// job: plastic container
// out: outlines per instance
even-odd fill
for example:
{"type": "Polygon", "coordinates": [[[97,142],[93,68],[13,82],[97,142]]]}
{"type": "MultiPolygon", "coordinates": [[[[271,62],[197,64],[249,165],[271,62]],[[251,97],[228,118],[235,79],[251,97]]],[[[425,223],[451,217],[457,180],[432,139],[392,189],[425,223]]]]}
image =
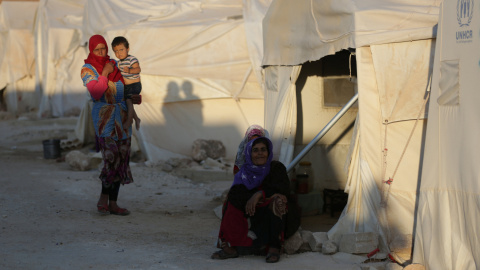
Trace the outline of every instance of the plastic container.
{"type": "Polygon", "coordinates": [[[44,158],[47,159],[55,159],[60,157],[61,150],[60,145],[60,140],[58,139],[50,139],[48,140],[44,140],[43,142],[44,158]]]}
{"type": "Polygon", "coordinates": [[[297,193],[301,194],[305,194],[308,193],[313,190],[313,180],[311,168],[311,163],[308,161],[303,161],[299,163],[299,165],[296,176],[297,180],[297,193]]]}

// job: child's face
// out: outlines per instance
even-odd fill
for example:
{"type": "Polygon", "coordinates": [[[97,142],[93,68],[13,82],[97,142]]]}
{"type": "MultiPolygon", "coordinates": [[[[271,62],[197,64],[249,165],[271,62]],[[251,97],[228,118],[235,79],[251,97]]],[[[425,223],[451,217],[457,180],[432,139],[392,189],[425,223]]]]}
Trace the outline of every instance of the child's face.
{"type": "Polygon", "coordinates": [[[122,44],[116,45],[118,46],[113,47],[113,51],[114,51],[116,57],[121,60],[125,59],[128,55],[129,49],[125,48],[126,47],[122,44]]]}

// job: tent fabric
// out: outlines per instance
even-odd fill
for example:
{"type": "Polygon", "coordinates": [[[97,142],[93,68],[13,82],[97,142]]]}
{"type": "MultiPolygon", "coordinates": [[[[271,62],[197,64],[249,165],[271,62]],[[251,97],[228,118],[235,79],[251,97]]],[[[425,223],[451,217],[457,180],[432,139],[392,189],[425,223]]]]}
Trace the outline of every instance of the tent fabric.
{"type": "Polygon", "coordinates": [[[359,95],[359,119],[357,137],[358,150],[353,151],[346,190],[349,194],[348,203],[338,222],[328,233],[332,239],[339,239],[343,233],[362,231],[375,232],[379,234],[383,251],[393,253],[400,262],[410,260],[414,223],[417,183],[419,176],[424,130],[424,121],[421,117],[415,128],[418,114],[424,115],[424,96],[428,88],[428,79],[433,57],[416,57],[420,55],[431,55],[432,39],[357,48],[357,71],[359,95]],[[390,59],[391,63],[408,60],[410,66],[426,68],[418,70],[416,76],[411,76],[410,72],[401,72],[404,66],[394,65],[386,69],[380,59],[390,59]],[[407,100],[411,98],[409,110],[402,113],[398,112],[396,118],[403,121],[387,121],[402,100],[407,100]],[[383,82],[395,75],[395,82],[388,87],[377,82],[383,82]],[[394,97],[395,102],[385,102],[385,97],[394,97]],[[385,181],[393,176],[393,181],[389,186],[385,181]],[[408,138],[413,129],[413,135],[409,142],[408,138]],[[397,85],[406,86],[398,89],[397,85]]]}
{"type": "Polygon", "coordinates": [[[78,79],[83,61],[86,57],[85,49],[80,46],[81,30],[85,0],[80,1],[64,0],[40,0],[36,14],[35,29],[34,33],[35,37],[36,83],[37,87],[36,91],[41,95],[38,113],[39,117],[57,117],[73,115],[78,115],[85,101],[88,97],[84,86],[78,83],[78,79]]]}
{"type": "Polygon", "coordinates": [[[263,77],[263,70],[261,64],[263,57],[263,31],[262,22],[265,15],[272,1],[273,0],[256,0],[254,1],[244,1],[243,15],[248,49],[251,61],[253,65],[253,71],[256,76],[258,82],[264,82],[263,77]]]}
{"type": "MultiPolygon", "coordinates": [[[[262,64],[265,70],[265,88],[268,95],[268,89],[275,89],[276,86],[269,87],[268,82],[288,80],[285,78],[278,79],[278,66],[297,66],[309,61],[314,61],[340,50],[365,46],[434,38],[436,34],[436,24],[438,20],[438,6],[441,1],[435,0],[414,1],[376,0],[309,1],[307,0],[297,1],[273,0],[263,20],[263,42],[264,48],[262,64]]],[[[279,92],[265,97],[265,121],[265,125],[274,130],[270,133],[273,139],[273,145],[285,145],[283,139],[285,134],[292,135],[296,132],[291,131],[284,134],[288,120],[284,117],[291,116],[283,110],[290,110],[295,105],[278,103],[278,97],[286,96],[287,86],[276,88],[279,92]],[[282,117],[270,117],[271,112],[282,113],[282,117]],[[275,107],[274,103],[285,108],[275,107]]],[[[390,92],[389,96],[381,95],[385,102],[398,102],[397,106],[393,106],[387,117],[392,121],[401,121],[400,115],[410,120],[417,115],[405,115],[407,111],[418,113],[410,109],[422,100],[411,102],[408,97],[404,100],[396,101],[394,92],[390,92]]],[[[379,82],[386,87],[395,87],[397,92],[403,87],[415,87],[415,81],[411,80],[408,85],[398,84],[391,86],[390,81],[395,79],[395,73],[392,78],[387,78],[379,82]]],[[[286,157],[282,161],[288,163],[292,160],[288,152],[279,152],[278,156],[286,157]]],[[[408,65],[407,60],[397,59],[396,66],[408,65]]],[[[278,151],[290,151],[294,138],[289,147],[280,147],[278,151]]],[[[296,127],[289,124],[287,130],[296,130],[296,127]]],[[[418,57],[430,57],[428,55],[418,55],[418,57]]],[[[376,65],[382,65],[381,59],[376,65]]],[[[417,76],[416,72],[409,75],[417,76]]],[[[402,73],[409,71],[405,68],[402,73]]],[[[382,68],[391,68],[389,65],[382,68]]],[[[417,71],[423,67],[417,67],[417,71]]],[[[296,99],[290,99],[293,103],[296,99]]]]}
{"type": "Polygon", "coordinates": [[[33,47],[30,45],[34,43],[32,32],[34,24],[35,11],[38,5],[38,2],[2,2],[0,6],[0,89],[5,88],[5,98],[8,111],[16,114],[19,112],[29,112],[38,108],[38,98],[34,90],[35,76],[35,71],[34,66],[35,60],[33,47]]]}
{"type": "Polygon", "coordinates": [[[432,27],[438,22],[438,7],[442,0],[402,0],[329,0],[325,1],[305,0],[300,1],[274,0],[271,5],[264,19],[264,51],[263,66],[276,65],[297,65],[310,61],[315,61],[326,55],[330,55],[343,49],[356,48],[370,45],[409,41],[435,37],[436,29],[432,27]]]}
{"type": "Polygon", "coordinates": [[[295,83],[301,71],[301,66],[273,66],[265,69],[266,76],[265,81],[265,86],[266,92],[264,112],[265,118],[265,128],[269,131],[271,140],[274,142],[273,147],[274,159],[278,160],[284,164],[288,164],[292,161],[295,142],[297,112],[296,99],[296,87],[295,83]]]}
{"type": "MultiPolygon", "coordinates": [[[[175,77],[185,77],[206,79],[222,82],[259,83],[252,73],[252,66],[248,52],[244,25],[242,5],[241,1],[201,1],[197,0],[181,1],[139,1],[129,0],[125,1],[107,0],[105,1],[87,1],[84,16],[84,25],[83,42],[87,42],[89,37],[93,34],[103,34],[107,40],[111,40],[116,36],[126,36],[130,43],[130,53],[139,59],[142,69],[142,75],[157,75],[175,77]]],[[[221,88],[225,93],[218,92],[215,96],[209,98],[218,98],[233,97],[240,89],[241,85],[227,85],[221,88]]],[[[260,87],[251,91],[243,91],[237,98],[264,98],[260,87]]],[[[195,93],[199,98],[203,98],[204,92],[195,93]]]]}
{"type": "MultiPolygon", "coordinates": [[[[479,218],[480,214],[480,188],[478,159],[480,161],[480,152],[476,146],[480,129],[478,118],[480,113],[478,84],[480,84],[479,67],[480,53],[478,49],[480,45],[480,39],[477,34],[462,40],[462,33],[477,32],[479,17],[477,6],[475,10],[461,9],[469,6],[457,6],[457,1],[446,1],[442,4],[432,80],[431,100],[429,106],[429,116],[421,182],[419,188],[418,208],[413,261],[425,265],[426,269],[478,269],[480,260],[479,218]],[[463,10],[465,17],[458,13],[463,10]],[[443,99],[447,96],[456,97],[443,99]]],[[[468,1],[460,3],[474,3],[468,1]]]]}
{"type": "MultiPolygon", "coordinates": [[[[191,155],[192,143],[197,139],[214,139],[222,141],[227,151],[226,158],[233,159],[241,136],[249,125],[263,123],[263,91],[255,73],[252,60],[247,43],[246,28],[261,20],[256,17],[261,15],[262,5],[244,11],[242,1],[209,0],[159,1],[125,1],[111,0],[99,1],[87,0],[84,11],[84,20],[81,43],[84,44],[92,34],[103,34],[108,41],[117,36],[125,36],[130,42],[130,53],[139,59],[141,68],[142,91],[143,103],[135,108],[137,113],[142,120],[141,129],[136,133],[142,151],[152,164],[172,157],[187,156],[191,155]],[[243,16],[248,17],[250,23],[245,25],[243,16]]],[[[255,39],[255,35],[248,38],[255,39]]]]}

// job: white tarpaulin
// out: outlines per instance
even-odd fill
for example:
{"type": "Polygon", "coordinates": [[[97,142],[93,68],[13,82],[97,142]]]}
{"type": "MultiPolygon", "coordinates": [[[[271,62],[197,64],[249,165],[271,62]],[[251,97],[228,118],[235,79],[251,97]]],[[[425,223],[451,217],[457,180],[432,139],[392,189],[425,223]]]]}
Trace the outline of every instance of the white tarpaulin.
{"type": "Polygon", "coordinates": [[[41,93],[41,97],[38,114],[42,117],[47,117],[52,116],[57,117],[73,115],[78,115],[82,108],[87,95],[85,88],[78,79],[83,61],[86,57],[85,49],[80,46],[81,33],[84,5],[85,0],[80,1],[76,0],[40,0],[35,23],[35,43],[36,75],[37,92],[41,93]]]}
{"type": "MultiPolygon", "coordinates": [[[[288,76],[277,77],[279,66],[295,66],[308,61],[314,61],[343,49],[354,48],[365,46],[430,38],[434,37],[438,18],[438,6],[441,1],[431,0],[418,1],[410,0],[406,1],[354,0],[342,0],[320,1],[306,0],[298,1],[276,0],[271,3],[268,11],[263,21],[264,45],[264,55],[262,65],[265,66],[266,82],[277,81],[265,85],[266,92],[272,91],[270,96],[276,100],[291,90],[290,85],[296,83],[288,76]]],[[[270,98],[265,98],[266,126],[273,131],[270,134],[274,140],[274,145],[283,145],[281,149],[289,149],[293,147],[294,140],[284,139],[295,134],[295,121],[285,117],[268,117],[273,112],[284,112],[286,116],[293,113],[286,114],[285,110],[293,109],[293,105],[273,102],[270,98]],[[290,143],[289,148],[284,145],[290,143]]],[[[291,154],[286,152],[277,154],[283,157],[282,162],[289,163],[293,158],[291,154]]],[[[295,98],[289,100],[295,103],[295,98]]]]}
{"type": "Polygon", "coordinates": [[[274,0],[270,6],[269,10],[264,19],[264,52],[263,65],[298,65],[308,61],[317,60],[326,55],[332,54],[343,49],[354,48],[371,45],[416,40],[436,36],[432,27],[438,20],[438,7],[442,0],[325,0],[321,1],[309,0],[294,1],[286,0],[274,0]]]}
{"type": "Polygon", "coordinates": [[[471,270],[480,268],[480,240],[479,236],[480,212],[480,168],[479,164],[480,152],[477,147],[480,130],[480,107],[478,103],[480,96],[478,88],[480,84],[480,39],[478,35],[480,22],[478,1],[457,1],[445,1],[441,9],[437,42],[427,131],[422,175],[420,187],[413,261],[425,265],[427,269],[460,269],[471,270]]]}
{"type": "MultiPolygon", "coordinates": [[[[130,53],[139,59],[142,70],[141,74],[143,103],[135,108],[142,121],[140,131],[133,132],[148,160],[154,162],[174,156],[190,155],[193,141],[197,139],[212,139],[222,141],[226,148],[227,159],[234,159],[239,142],[248,126],[264,123],[261,58],[263,54],[261,22],[269,4],[269,0],[243,2],[239,0],[182,0],[178,1],[92,0],[75,1],[71,0],[41,0],[37,2],[27,1],[2,2],[0,8],[0,87],[7,87],[5,94],[9,110],[15,113],[38,110],[39,117],[59,117],[73,115],[80,115],[75,134],[77,138],[70,138],[78,142],[89,143],[93,135],[90,127],[89,96],[80,78],[80,70],[88,53],[87,40],[94,34],[102,34],[109,44],[117,36],[125,36],[130,42],[130,53]]],[[[111,47],[108,55],[115,57],[111,47]]]]}
{"type": "Polygon", "coordinates": [[[33,29],[35,12],[39,3],[25,1],[11,2],[3,1],[0,6],[0,89],[6,87],[4,95],[8,111],[14,114],[33,111],[38,108],[38,98],[35,92],[35,70],[34,45],[33,29]]]}
{"type": "MultiPolygon", "coordinates": [[[[244,11],[242,1],[211,0],[207,1],[190,0],[180,1],[124,1],[112,0],[98,1],[90,0],[85,3],[82,45],[86,43],[92,34],[102,34],[109,43],[115,36],[124,36],[130,41],[130,53],[139,59],[141,68],[142,91],[143,103],[135,108],[142,121],[140,132],[135,132],[141,149],[152,163],[171,156],[190,155],[193,141],[197,139],[213,139],[222,141],[227,150],[227,158],[233,159],[240,139],[250,124],[263,124],[263,92],[255,71],[260,68],[253,68],[251,57],[258,58],[249,54],[247,43],[246,26],[243,17],[244,13],[248,15],[250,27],[262,19],[257,18],[261,12],[261,4],[244,11]]],[[[250,35],[249,40],[256,40],[255,35],[250,35]]],[[[110,56],[116,58],[110,49],[110,56]]]]}
{"type": "Polygon", "coordinates": [[[433,62],[432,47],[434,43],[431,39],[417,41],[388,44],[357,48],[357,72],[359,95],[359,122],[357,126],[355,150],[352,155],[346,191],[349,195],[347,206],[335,227],[329,231],[329,236],[337,240],[346,232],[362,231],[377,232],[381,237],[381,249],[394,253],[400,262],[409,260],[411,252],[417,187],[419,176],[424,136],[425,99],[433,62]]]}

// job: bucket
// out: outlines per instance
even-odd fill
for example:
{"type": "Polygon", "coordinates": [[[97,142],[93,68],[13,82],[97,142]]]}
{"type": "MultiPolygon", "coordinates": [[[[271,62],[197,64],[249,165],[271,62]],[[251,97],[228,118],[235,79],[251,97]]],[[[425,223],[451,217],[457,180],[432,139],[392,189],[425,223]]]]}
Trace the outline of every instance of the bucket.
{"type": "Polygon", "coordinates": [[[44,158],[47,159],[55,159],[60,157],[60,150],[61,152],[60,144],[60,140],[58,139],[51,139],[47,140],[44,140],[43,142],[44,158]]]}

